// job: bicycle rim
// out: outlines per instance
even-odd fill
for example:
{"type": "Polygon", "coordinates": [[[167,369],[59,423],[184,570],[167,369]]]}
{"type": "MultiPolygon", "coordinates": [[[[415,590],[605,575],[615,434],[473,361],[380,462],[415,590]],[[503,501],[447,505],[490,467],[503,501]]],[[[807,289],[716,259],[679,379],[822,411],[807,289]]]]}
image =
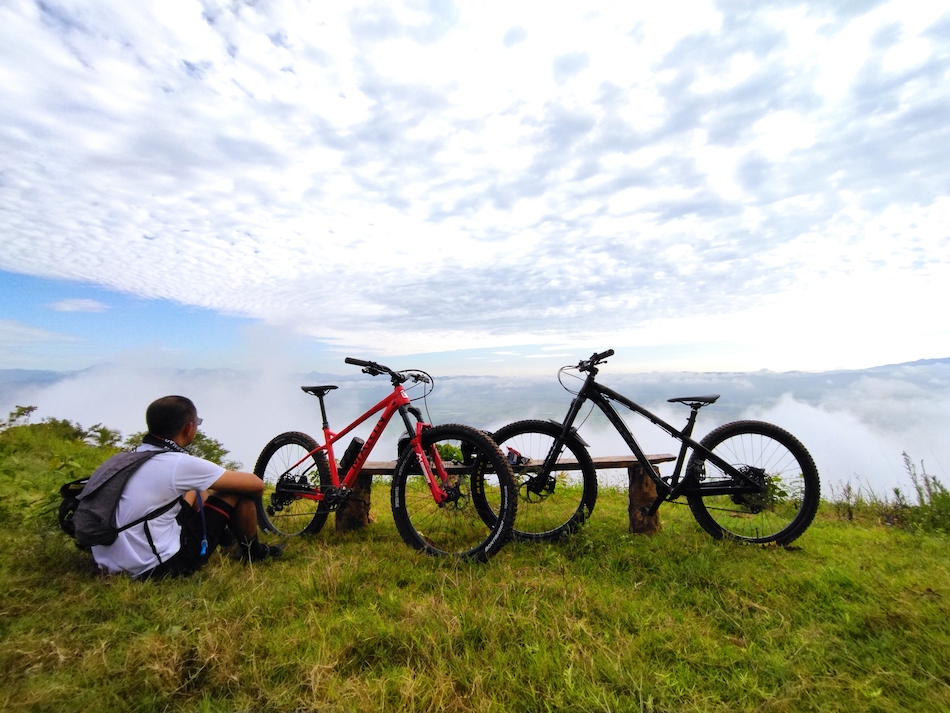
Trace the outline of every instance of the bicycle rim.
{"type": "Polygon", "coordinates": [[[703,495],[701,487],[717,483],[728,483],[732,480],[713,464],[694,455],[690,462],[690,469],[700,466],[696,472],[700,473],[700,489],[690,492],[687,499],[697,522],[715,538],[726,537],[747,542],[787,544],[802,534],[811,522],[817,510],[819,497],[819,483],[817,470],[811,457],[798,440],[779,427],[760,422],[744,421],[725,425],[713,431],[702,440],[702,444],[731,465],[766,485],[763,493],[751,494],[703,495]]]}
{"type": "Polygon", "coordinates": [[[511,465],[518,493],[518,508],[513,533],[514,539],[552,541],[573,532],[583,523],[593,510],[597,495],[596,472],[585,447],[575,438],[569,438],[564,444],[558,458],[558,465],[548,474],[543,473],[543,464],[562,427],[543,421],[523,421],[507,425],[496,432],[494,438],[511,465]]]}
{"type": "MultiPolygon", "coordinates": [[[[517,502],[509,468],[494,442],[481,432],[466,426],[450,424],[428,428],[422,435],[422,445],[427,454],[436,448],[450,473],[448,482],[440,484],[450,499],[437,504],[413,451],[409,449],[400,457],[393,480],[392,503],[394,518],[401,536],[412,547],[434,555],[449,555],[483,561],[494,555],[509,539],[517,502]]],[[[430,467],[434,467],[430,456],[430,467]]]]}
{"type": "Polygon", "coordinates": [[[258,524],[262,530],[284,535],[314,534],[320,530],[326,521],[329,510],[322,502],[298,497],[280,504],[279,508],[275,508],[272,499],[277,480],[286,473],[300,482],[304,480],[312,487],[329,485],[330,479],[325,455],[320,453],[308,458],[307,454],[318,446],[312,438],[303,433],[289,432],[280,435],[267,444],[259,457],[254,471],[265,483],[264,495],[257,503],[258,524]],[[303,459],[298,466],[290,468],[303,459]]]}

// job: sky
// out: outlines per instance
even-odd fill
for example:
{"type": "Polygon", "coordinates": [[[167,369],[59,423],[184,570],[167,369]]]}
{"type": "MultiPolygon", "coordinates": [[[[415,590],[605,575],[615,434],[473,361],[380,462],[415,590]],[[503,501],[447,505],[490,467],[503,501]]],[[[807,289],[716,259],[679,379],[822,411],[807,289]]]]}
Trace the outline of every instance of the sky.
{"type": "Polygon", "coordinates": [[[344,355],[447,374],[550,375],[556,366],[610,347],[618,370],[848,370],[950,355],[950,321],[940,316],[950,276],[950,8],[934,2],[441,2],[341,3],[204,1],[4,0],[0,16],[0,367],[69,370],[132,359],[175,368],[235,368],[275,361],[299,370],[345,373],[344,355]]]}

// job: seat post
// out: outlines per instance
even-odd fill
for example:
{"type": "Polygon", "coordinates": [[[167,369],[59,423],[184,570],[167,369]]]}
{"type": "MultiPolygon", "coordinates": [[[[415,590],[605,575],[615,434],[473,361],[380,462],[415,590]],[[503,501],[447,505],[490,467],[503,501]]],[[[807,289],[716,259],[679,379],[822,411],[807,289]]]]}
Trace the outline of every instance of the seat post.
{"type": "Polygon", "coordinates": [[[324,430],[329,429],[329,424],[324,402],[324,393],[317,393],[322,419],[322,426],[324,430]]]}
{"type": "Polygon", "coordinates": [[[318,398],[321,412],[323,428],[325,430],[329,428],[328,420],[324,402],[324,397],[329,391],[337,389],[337,386],[333,385],[323,385],[321,386],[301,386],[301,390],[318,398]]]}
{"type": "MultiPolygon", "coordinates": [[[[703,404],[693,403],[691,406],[691,410],[685,427],[681,434],[688,439],[690,437],[697,419],[699,410],[703,404]]],[[[684,447],[687,444],[683,443],[684,447]]]]}

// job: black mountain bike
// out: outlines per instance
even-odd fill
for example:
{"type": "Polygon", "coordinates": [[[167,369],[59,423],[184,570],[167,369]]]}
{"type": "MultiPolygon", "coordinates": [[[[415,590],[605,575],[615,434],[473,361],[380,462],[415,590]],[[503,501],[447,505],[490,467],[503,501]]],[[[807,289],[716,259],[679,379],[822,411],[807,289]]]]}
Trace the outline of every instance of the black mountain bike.
{"type": "Polygon", "coordinates": [[[724,537],[745,542],[787,544],[801,535],[813,520],[819,504],[820,486],[816,465],[805,447],[787,431],[769,423],[747,420],[721,425],[698,442],[691,438],[699,409],[716,401],[720,395],[677,397],[668,400],[691,408],[685,428],[678,430],[635,402],[596,381],[597,367],[615,352],[611,349],[559,370],[558,381],[570,391],[562,379],[566,371],[575,370],[586,375],[562,423],[537,420],[517,421],[498,430],[493,436],[512,466],[520,499],[512,537],[524,540],[554,540],[575,530],[593,511],[597,494],[596,472],[584,442],[574,427],[585,403],[590,401],[602,411],[656,484],[657,500],[640,511],[646,515],[654,515],[662,503],[684,496],[699,525],[717,540],[724,537]],[[617,403],[644,417],[682,443],[672,476],[657,476],[638,443],[612,404],[617,403]]]}

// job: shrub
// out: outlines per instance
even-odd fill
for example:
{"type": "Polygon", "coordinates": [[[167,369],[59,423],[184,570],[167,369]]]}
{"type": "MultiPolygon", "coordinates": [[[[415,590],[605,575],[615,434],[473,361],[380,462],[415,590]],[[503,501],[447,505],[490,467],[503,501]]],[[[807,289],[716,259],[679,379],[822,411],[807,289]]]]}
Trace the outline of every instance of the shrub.
{"type": "Polygon", "coordinates": [[[905,451],[903,455],[905,466],[915,489],[918,501],[917,507],[912,509],[910,521],[912,525],[925,531],[937,531],[945,533],[950,532],[950,491],[934,476],[927,473],[922,460],[919,474],[910,456],[905,451]]]}

